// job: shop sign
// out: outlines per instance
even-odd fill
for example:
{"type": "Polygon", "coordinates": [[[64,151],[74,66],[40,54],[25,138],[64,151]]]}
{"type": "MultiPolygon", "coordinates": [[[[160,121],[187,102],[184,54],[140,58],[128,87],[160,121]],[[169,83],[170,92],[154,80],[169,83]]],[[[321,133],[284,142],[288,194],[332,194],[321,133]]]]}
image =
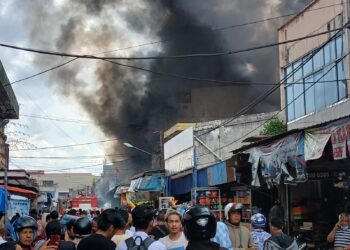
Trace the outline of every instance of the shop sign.
{"type": "Polygon", "coordinates": [[[314,180],[331,179],[338,179],[340,180],[345,178],[349,175],[347,172],[343,171],[318,171],[316,172],[309,172],[308,175],[308,179],[310,180],[314,180]]]}

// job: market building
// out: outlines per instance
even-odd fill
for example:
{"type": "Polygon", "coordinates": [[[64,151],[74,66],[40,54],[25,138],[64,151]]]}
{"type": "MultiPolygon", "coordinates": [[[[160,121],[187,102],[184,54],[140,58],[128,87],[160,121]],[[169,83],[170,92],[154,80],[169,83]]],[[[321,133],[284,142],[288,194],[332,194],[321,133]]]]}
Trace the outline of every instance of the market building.
{"type": "MultiPolygon", "coordinates": [[[[252,211],[260,212],[263,210],[268,210],[274,199],[268,190],[269,203],[265,200],[261,202],[257,200],[261,196],[253,194],[249,182],[250,170],[247,168],[238,169],[234,167],[234,163],[231,151],[241,147],[247,143],[243,141],[253,136],[258,136],[263,127],[271,118],[276,117],[278,112],[272,112],[268,113],[246,115],[233,119],[219,120],[194,124],[190,123],[189,124],[183,123],[175,125],[164,133],[164,138],[165,142],[164,147],[165,173],[168,179],[167,186],[167,196],[175,198],[181,207],[181,203],[185,207],[191,204],[201,204],[207,206],[219,220],[224,218],[223,208],[229,202],[240,202],[246,205],[243,221],[250,227],[250,219],[252,211]],[[256,199],[253,204],[253,197],[256,199]]],[[[260,189],[258,192],[263,193],[260,189]]]]}
{"type": "Polygon", "coordinates": [[[284,133],[260,140],[233,150],[234,168],[247,170],[251,171],[247,177],[251,185],[251,189],[262,190],[269,189],[277,192],[277,198],[281,201],[287,224],[288,233],[295,236],[301,234],[310,248],[319,249],[327,248],[326,236],[338,220],[339,212],[349,212],[349,194],[350,172],[348,168],[350,161],[350,126],[349,77],[349,31],[346,27],[349,19],[349,3],[345,1],[323,1],[315,0],[301,12],[282,26],[279,30],[279,43],[314,34],[327,32],[312,38],[284,44],[280,46],[281,92],[281,112],[287,122],[288,131],[284,133]]]}
{"type": "Polygon", "coordinates": [[[1,61],[0,62],[0,165],[2,180],[2,187],[0,187],[0,192],[2,193],[0,201],[0,211],[4,211],[6,215],[5,218],[9,219],[17,209],[22,209],[26,214],[29,213],[29,199],[35,197],[37,190],[31,190],[31,185],[28,185],[29,189],[25,186],[21,186],[21,183],[16,183],[15,178],[9,181],[8,177],[12,178],[12,175],[16,176],[17,174],[22,175],[21,181],[25,183],[28,178],[27,173],[23,173],[11,172],[11,175],[8,174],[9,162],[9,144],[7,144],[7,137],[5,131],[5,127],[9,119],[19,119],[19,106],[11,85],[1,61]]]}

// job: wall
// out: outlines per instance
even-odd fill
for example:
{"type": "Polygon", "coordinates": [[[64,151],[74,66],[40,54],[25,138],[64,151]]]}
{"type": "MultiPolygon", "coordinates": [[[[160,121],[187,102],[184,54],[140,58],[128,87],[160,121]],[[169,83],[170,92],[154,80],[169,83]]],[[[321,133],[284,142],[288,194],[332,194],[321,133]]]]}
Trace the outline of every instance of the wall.
{"type": "MultiPolygon", "coordinates": [[[[342,22],[346,23],[348,19],[348,8],[347,1],[337,0],[316,0],[305,9],[306,11],[302,12],[279,29],[278,33],[279,41],[280,42],[326,31],[328,30],[327,23],[331,20],[335,18],[335,28],[341,27],[341,20],[338,16],[341,12],[343,16],[342,22]]],[[[284,79],[284,67],[299,58],[326,42],[331,35],[329,33],[324,35],[279,46],[280,74],[280,78],[284,79]]],[[[318,113],[309,115],[288,123],[288,129],[303,128],[309,126],[316,125],[332,119],[336,119],[350,114],[350,109],[346,108],[350,105],[342,102],[339,104],[335,104],[318,113]]],[[[286,104],[285,87],[283,84],[280,89],[281,103],[281,109],[285,109],[286,104]]],[[[345,29],[345,37],[344,41],[345,53],[349,52],[349,33],[348,29],[345,29]]],[[[349,55],[345,59],[346,78],[349,79],[349,55]]],[[[350,83],[348,79],[347,84],[347,91],[349,96],[350,83]]],[[[284,120],[286,120],[286,111],[283,111],[284,115],[284,120]]],[[[334,30],[334,27],[329,28],[334,30]]]]}
{"type": "MultiPolygon", "coordinates": [[[[241,142],[246,138],[258,135],[262,129],[265,122],[278,113],[276,112],[271,112],[269,113],[265,113],[240,116],[240,117],[217,129],[216,129],[205,135],[201,136],[206,130],[225,123],[228,120],[220,120],[209,122],[198,123],[195,129],[195,133],[203,143],[209,147],[213,151],[223,160],[231,159],[232,155],[231,151],[245,145],[241,142]]],[[[198,169],[204,168],[220,161],[219,159],[212,154],[209,150],[196,141],[197,147],[198,169]]]]}

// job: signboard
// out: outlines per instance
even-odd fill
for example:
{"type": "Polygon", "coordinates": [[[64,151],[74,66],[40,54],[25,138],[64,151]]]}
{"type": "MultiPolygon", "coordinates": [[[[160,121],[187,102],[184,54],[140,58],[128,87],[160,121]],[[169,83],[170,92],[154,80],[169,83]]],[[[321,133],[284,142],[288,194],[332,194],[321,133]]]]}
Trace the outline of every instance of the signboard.
{"type": "Polygon", "coordinates": [[[8,219],[9,218],[12,218],[17,212],[20,216],[29,215],[29,211],[30,205],[29,199],[26,198],[21,196],[16,195],[12,195],[9,197],[11,197],[8,203],[8,210],[6,211],[8,219]]]}
{"type": "Polygon", "coordinates": [[[193,128],[191,127],[182,132],[164,144],[164,159],[166,160],[192,147],[193,147],[193,128]]]}

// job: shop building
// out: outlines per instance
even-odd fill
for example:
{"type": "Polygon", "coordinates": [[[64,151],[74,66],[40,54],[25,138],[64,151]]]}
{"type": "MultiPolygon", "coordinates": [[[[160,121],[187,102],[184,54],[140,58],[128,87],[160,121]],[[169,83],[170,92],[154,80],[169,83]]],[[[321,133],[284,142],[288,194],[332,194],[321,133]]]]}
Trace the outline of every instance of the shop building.
{"type": "MultiPolygon", "coordinates": [[[[179,204],[201,204],[207,206],[220,219],[224,218],[223,208],[228,202],[239,201],[245,203],[247,206],[245,217],[246,225],[250,225],[251,210],[261,211],[263,207],[254,205],[258,203],[250,189],[247,180],[250,176],[249,168],[235,169],[231,159],[232,155],[231,151],[247,144],[241,140],[242,135],[246,138],[259,135],[262,125],[277,114],[277,112],[270,113],[246,115],[235,119],[230,119],[213,121],[194,124],[178,124],[163,133],[165,142],[164,146],[165,174],[167,177],[167,195],[175,197],[179,204]]],[[[266,200],[262,203],[267,204],[266,200]]]]}

